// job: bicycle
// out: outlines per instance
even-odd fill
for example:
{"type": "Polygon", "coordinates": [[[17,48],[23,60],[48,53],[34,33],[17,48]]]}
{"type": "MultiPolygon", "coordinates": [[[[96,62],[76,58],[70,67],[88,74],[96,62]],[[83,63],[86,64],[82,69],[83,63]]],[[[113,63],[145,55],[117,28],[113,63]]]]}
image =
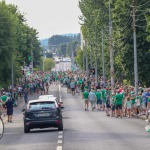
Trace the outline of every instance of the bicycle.
{"type": "Polygon", "coordinates": [[[4,123],[2,118],[0,116],[0,140],[3,136],[4,132],[4,123]]]}

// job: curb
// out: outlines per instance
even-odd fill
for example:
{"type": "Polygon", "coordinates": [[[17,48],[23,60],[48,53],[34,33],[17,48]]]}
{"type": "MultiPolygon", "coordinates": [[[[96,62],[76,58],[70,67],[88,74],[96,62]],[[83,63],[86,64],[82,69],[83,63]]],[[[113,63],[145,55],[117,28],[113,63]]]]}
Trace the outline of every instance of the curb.
{"type": "Polygon", "coordinates": [[[132,116],[135,118],[143,120],[146,120],[146,116],[132,116]]]}

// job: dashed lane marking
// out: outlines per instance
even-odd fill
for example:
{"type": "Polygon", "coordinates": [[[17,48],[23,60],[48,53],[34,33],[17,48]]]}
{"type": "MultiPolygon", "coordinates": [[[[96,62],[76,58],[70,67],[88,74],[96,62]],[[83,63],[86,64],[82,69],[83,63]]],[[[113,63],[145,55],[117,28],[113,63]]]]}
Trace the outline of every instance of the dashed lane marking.
{"type": "Polygon", "coordinates": [[[62,150],[62,146],[57,146],[57,149],[55,150],[62,150]]]}
{"type": "Polygon", "coordinates": [[[56,150],[62,150],[63,148],[63,131],[59,131],[58,140],[57,145],[58,143],[56,150]]]}
{"type": "Polygon", "coordinates": [[[64,135],[59,135],[58,137],[59,139],[64,137],[62,136],[64,135]]]}
{"type": "Polygon", "coordinates": [[[58,144],[62,144],[62,140],[58,140],[58,144]]]}

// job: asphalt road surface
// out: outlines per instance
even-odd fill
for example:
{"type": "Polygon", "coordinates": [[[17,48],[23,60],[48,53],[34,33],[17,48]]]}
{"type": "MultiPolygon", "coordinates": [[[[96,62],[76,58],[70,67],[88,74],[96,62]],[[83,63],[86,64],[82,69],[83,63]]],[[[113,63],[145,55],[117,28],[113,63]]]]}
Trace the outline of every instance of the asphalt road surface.
{"type": "Polygon", "coordinates": [[[64,119],[64,139],[63,150],[149,150],[150,148],[150,133],[146,133],[144,128],[146,125],[145,121],[139,119],[133,118],[128,119],[126,118],[115,118],[107,117],[105,113],[106,112],[102,112],[95,110],[93,113],[91,110],[87,112],[84,111],[84,100],[80,99],[82,98],[77,95],[73,97],[70,93],[66,94],[66,88],[62,88],[62,92],[64,104],[65,108],[63,113],[64,119]]]}
{"type": "MultiPolygon", "coordinates": [[[[150,150],[150,134],[145,132],[144,128],[146,125],[145,121],[139,119],[133,118],[128,119],[126,118],[116,118],[106,117],[105,112],[101,112],[96,110],[93,112],[90,110],[87,112],[84,111],[84,101],[80,98],[82,97],[77,95],[73,96],[69,93],[66,92],[66,88],[62,86],[62,93],[61,91],[62,98],[64,105],[63,115],[64,129],[62,137],[63,150],[150,150]]],[[[22,114],[20,110],[21,109],[21,103],[19,108],[15,108],[15,111],[13,123],[5,123],[5,132],[4,136],[0,141],[0,150],[57,150],[59,134],[57,130],[53,129],[37,130],[31,130],[31,133],[27,134],[23,133],[23,125],[22,114]]],[[[51,85],[51,94],[57,96],[57,92],[58,85],[51,85]]],[[[33,95],[34,98],[36,99],[38,97],[33,95]]]]}
{"type": "Polygon", "coordinates": [[[60,63],[56,63],[56,65],[54,69],[52,70],[55,71],[64,71],[71,70],[71,62],[58,62],[60,63]]]}

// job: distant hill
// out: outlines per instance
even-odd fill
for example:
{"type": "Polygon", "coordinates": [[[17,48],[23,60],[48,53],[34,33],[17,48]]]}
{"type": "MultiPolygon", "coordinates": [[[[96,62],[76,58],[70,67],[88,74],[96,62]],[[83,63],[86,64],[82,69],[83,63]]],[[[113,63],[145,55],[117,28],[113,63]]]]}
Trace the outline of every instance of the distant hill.
{"type": "Polygon", "coordinates": [[[46,38],[48,39],[44,39],[40,40],[41,46],[45,48],[44,49],[48,50],[48,40],[50,39],[46,38]]]}
{"type": "Polygon", "coordinates": [[[69,33],[67,34],[63,34],[63,36],[67,36],[71,37],[79,35],[79,33],[69,33]]]}
{"type": "MultiPolygon", "coordinates": [[[[44,39],[42,39],[40,40],[41,46],[45,48],[44,49],[48,50],[49,49],[48,42],[51,37],[44,39]]],[[[66,34],[59,35],[57,36],[61,36],[72,37],[77,36],[81,33],[70,33],[66,34]]]]}

